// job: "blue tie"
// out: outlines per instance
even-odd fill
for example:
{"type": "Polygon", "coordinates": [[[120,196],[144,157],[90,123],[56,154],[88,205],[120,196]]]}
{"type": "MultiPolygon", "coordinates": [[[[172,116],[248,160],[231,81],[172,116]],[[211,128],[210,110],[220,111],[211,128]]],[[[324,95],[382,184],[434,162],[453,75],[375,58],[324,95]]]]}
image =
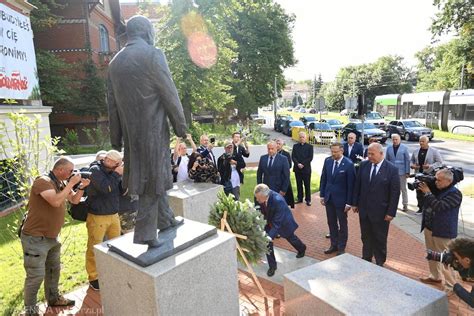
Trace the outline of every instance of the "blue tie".
{"type": "Polygon", "coordinates": [[[333,171],[332,175],[333,174],[334,176],[334,172],[335,174],[337,167],[338,169],[338,161],[335,161],[335,165],[333,171]]]}
{"type": "Polygon", "coordinates": [[[372,182],[376,175],[377,171],[377,165],[375,164],[373,164],[373,168],[370,179],[370,182],[372,182]]]}
{"type": "Polygon", "coordinates": [[[273,157],[274,156],[270,156],[270,161],[269,159],[268,167],[271,168],[272,167],[273,157]]]}

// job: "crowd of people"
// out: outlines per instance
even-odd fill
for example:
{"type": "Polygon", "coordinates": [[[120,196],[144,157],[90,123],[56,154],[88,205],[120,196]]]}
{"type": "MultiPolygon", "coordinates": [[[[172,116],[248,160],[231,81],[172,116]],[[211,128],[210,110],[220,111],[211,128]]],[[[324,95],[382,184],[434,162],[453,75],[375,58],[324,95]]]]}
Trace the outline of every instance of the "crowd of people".
{"type": "MultiPolygon", "coordinates": [[[[36,179],[31,190],[27,216],[20,234],[23,248],[26,274],[25,285],[25,311],[37,312],[36,298],[40,285],[44,280],[45,294],[49,306],[72,306],[75,302],[65,298],[58,293],[60,266],[60,244],[57,237],[64,222],[67,200],[76,205],[86,192],[89,209],[86,222],[88,237],[85,265],[90,287],[95,290],[100,289],[93,247],[106,239],[114,238],[133,229],[138,208],[121,183],[124,170],[121,153],[114,150],[97,152],[96,160],[89,166],[90,179],[85,179],[73,172],[74,164],[69,158],[61,157],[55,163],[50,173],[36,179]]],[[[325,207],[329,232],[329,245],[324,254],[344,254],[349,235],[347,214],[351,211],[358,214],[361,233],[363,259],[383,267],[387,259],[387,240],[390,223],[396,215],[400,194],[402,197],[402,211],[408,212],[407,181],[412,168],[417,172],[426,172],[442,165],[442,159],[438,151],[430,146],[428,137],[420,136],[420,147],[410,155],[408,148],[402,144],[398,134],[392,135],[392,144],[385,149],[377,142],[370,143],[364,156],[364,147],[355,141],[355,135],[349,134],[347,143],[334,143],[330,145],[330,156],[325,159],[320,179],[320,203],[325,207]]],[[[297,259],[305,256],[306,244],[294,234],[298,226],[290,210],[298,203],[305,203],[307,208],[311,206],[311,162],[313,158],[313,147],[307,143],[306,133],[301,132],[290,153],[284,149],[283,139],[270,140],[267,144],[267,154],[260,157],[257,169],[257,182],[254,190],[255,200],[267,223],[265,227],[269,241],[267,257],[269,266],[267,276],[273,276],[277,268],[273,246],[273,239],[283,237],[297,250],[297,259]],[[290,179],[291,169],[296,180],[297,192],[295,200],[290,179]]],[[[240,200],[240,187],[244,181],[245,159],[250,153],[249,146],[239,133],[234,133],[231,139],[224,142],[224,153],[217,158],[214,154],[215,139],[203,134],[200,138],[200,147],[195,145],[189,133],[184,140],[178,138],[171,157],[172,173],[175,182],[190,180],[222,184],[225,194],[232,194],[235,200],[240,200]],[[191,145],[193,151],[189,155],[186,142],[191,145]]],[[[421,181],[417,189],[418,212],[422,213],[422,225],[427,249],[440,252],[447,250],[457,236],[458,216],[463,194],[454,186],[453,173],[448,169],[441,169],[435,173],[436,180],[432,186],[421,181]]],[[[429,261],[429,276],[419,278],[422,282],[435,284],[442,283],[447,293],[451,293],[457,282],[457,276],[451,267],[435,261],[429,261]]]]}

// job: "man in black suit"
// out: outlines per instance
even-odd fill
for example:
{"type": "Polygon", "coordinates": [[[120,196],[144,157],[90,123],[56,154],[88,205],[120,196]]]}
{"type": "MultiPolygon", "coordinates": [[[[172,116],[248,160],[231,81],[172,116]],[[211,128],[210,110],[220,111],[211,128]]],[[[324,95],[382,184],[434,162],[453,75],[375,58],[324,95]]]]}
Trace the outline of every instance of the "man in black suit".
{"type": "MultiPolygon", "coordinates": [[[[277,148],[277,152],[287,158],[289,166],[289,170],[290,168],[291,170],[292,164],[291,154],[287,151],[283,149],[284,142],[281,138],[276,140],[277,148]]],[[[291,181],[289,181],[288,189],[286,190],[285,199],[287,203],[290,208],[294,208],[295,203],[294,198],[294,196],[292,188],[291,181]]]]}
{"type": "Polygon", "coordinates": [[[232,139],[234,147],[234,151],[233,154],[236,155],[241,155],[246,158],[248,158],[250,154],[248,145],[245,138],[243,140],[241,137],[241,133],[239,132],[234,132],[232,135],[232,139]]]}
{"type": "Polygon", "coordinates": [[[311,171],[311,162],[313,158],[313,146],[306,143],[307,139],[307,136],[305,132],[299,132],[299,143],[293,146],[292,154],[292,158],[294,165],[293,172],[294,170],[297,186],[298,195],[296,203],[302,203],[303,199],[303,183],[305,188],[305,200],[307,205],[310,206],[311,204],[311,191],[310,187],[311,171]]]}
{"type": "Polygon", "coordinates": [[[398,174],[398,168],[388,161],[384,159],[383,146],[377,143],[369,144],[368,153],[368,160],[362,162],[357,175],[354,191],[353,204],[353,211],[359,214],[361,232],[363,259],[371,262],[374,256],[377,265],[381,266],[385,263],[387,254],[387,239],[390,221],[396,216],[397,207],[399,199],[400,185],[400,180],[398,174]]]}
{"type": "Polygon", "coordinates": [[[357,156],[363,157],[364,153],[364,149],[362,144],[356,142],[356,135],[353,133],[349,133],[347,137],[347,141],[344,145],[344,156],[349,158],[354,163],[358,162],[358,160],[357,156]]]}
{"type": "Polygon", "coordinates": [[[204,158],[206,158],[211,162],[217,167],[217,160],[212,150],[213,150],[214,146],[214,142],[210,142],[210,140],[208,136],[204,134],[205,135],[201,135],[200,140],[200,145],[197,149],[197,152],[204,158]]]}
{"type": "Polygon", "coordinates": [[[289,180],[289,168],[287,158],[277,153],[277,146],[275,141],[270,141],[267,145],[267,150],[268,154],[261,156],[258,167],[257,172],[257,184],[263,183],[267,185],[270,189],[281,194],[284,197],[288,188],[289,180]]]}

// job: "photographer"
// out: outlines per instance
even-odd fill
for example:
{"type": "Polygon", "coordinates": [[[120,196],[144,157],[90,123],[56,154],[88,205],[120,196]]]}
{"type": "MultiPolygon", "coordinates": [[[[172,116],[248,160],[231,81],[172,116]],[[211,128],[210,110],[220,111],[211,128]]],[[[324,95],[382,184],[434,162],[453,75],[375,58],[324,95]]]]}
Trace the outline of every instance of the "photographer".
{"type": "Polygon", "coordinates": [[[212,150],[213,150],[215,142],[215,138],[214,137],[209,139],[210,138],[206,135],[202,135],[200,138],[200,145],[197,149],[197,151],[202,157],[206,158],[210,161],[216,166],[217,166],[217,161],[212,150]]]}
{"type": "Polygon", "coordinates": [[[220,178],[217,169],[212,162],[203,157],[198,153],[196,152],[191,154],[188,165],[189,173],[189,178],[194,181],[199,183],[200,182],[206,182],[218,184],[220,183],[220,178]]]}
{"type": "MultiPolygon", "coordinates": [[[[442,158],[440,154],[436,149],[429,146],[429,139],[426,135],[422,135],[419,139],[420,148],[416,149],[413,153],[411,157],[411,168],[415,170],[415,172],[423,173],[430,169],[441,165],[443,162],[442,158]]],[[[420,214],[422,213],[423,198],[423,193],[417,189],[416,193],[418,210],[417,213],[420,214]]]]}
{"type": "Polygon", "coordinates": [[[240,186],[242,183],[243,177],[241,169],[246,167],[245,161],[243,160],[242,156],[236,155],[238,156],[233,156],[233,146],[232,141],[228,140],[225,144],[224,148],[225,152],[218,159],[218,169],[221,179],[221,183],[224,187],[224,190],[227,195],[231,193],[234,195],[234,199],[238,201],[240,197],[240,186]]]}
{"type": "MultiPolygon", "coordinates": [[[[457,237],[458,219],[459,210],[462,200],[462,193],[453,185],[454,174],[448,169],[442,169],[436,172],[435,179],[436,192],[433,194],[428,184],[424,182],[420,183],[418,189],[424,196],[422,208],[423,214],[421,229],[424,233],[426,246],[429,249],[440,252],[446,250],[450,241],[457,237]]],[[[444,278],[444,288],[448,295],[452,292],[455,281],[454,271],[440,263],[432,261],[429,261],[430,276],[426,277],[420,277],[421,282],[434,284],[441,283],[444,278]]]]}
{"type": "Polygon", "coordinates": [[[84,192],[84,188],[91,182],[87,179],[82,179],[80,174],[73,174],[74,164],[70,158],[60,157],[54,164],[53,168],[48,175],[44,175],[35,179],[30,192],[26,216],[20,229],[20,237],[23,250],[26,275],[24,286],[24,299],[26,315],[38,314],[37,294],[42,282],[44,281],[44,293],[49,306],[74,306],[75,302],[60,295],[58,287],[61,265],[60,261],[61,247],[58,236],[63,225],[66,209],[66,200],[73,204],[78,204],[84,192]],[[79,184],[78,190],[74,192],[72,188],[79,184]],[[69,179],[68,184],[64,182],[69,179]]]}
{"type": "MultiPolygon", "coordinates": [[[[454,255],[456,263],[455,267],[463,278],[474,277],[474,240],[466,238],[460,238],[452,241],[448,244],[448,248],[450,252],[454,255]]],[[[470,292],[463,288],[461,284],[456,283],[453,289],[456,294],[465,302],[470,306],[474,308],[474,287],[472,287],[470,292]]]]}
{"type": "Polygon", "coordinates": [[[98,273],[96,267],[95,256],[93,250],[94,245],[101,243],[106,235],[108,239],[111,239],[120,236],[121,228],[118,212],[120,209],[120,198],[124,192],[122,185],[123,166],[121,154],[115,150],[111,150],[106,153],[105,158],[90,168],[91,174],[91,184],[87,191],[89,211],[86,222],[88,234],[88,241],[86,253],[86,266],[90,287],[95,290],[99,290],[98,273]]]}
{"type": "Polygon", "coordinates": [[[249,149],[249,147],[246,140],[246,136],[244,134],[243,138],[240,132],[234,132],[232,135],[232,140],[234,148],[233,147],[233,152],[234,156],[240,155],[246,158],[248,158],[250,154],[249,149]]]}
{"type": "MultiPolygon", "coordinates": [[[[176,141],[174,152],[171,157],[172,172],[173,178],[173,182],[180,182],[188,179],[188,172],[189,170],[188,166],[189,160],[189,155],[187,155],[187,148],[185,144],[179,136],[176,141]]],[[[196,146],[192,138],[191,134],[186,134],[186,138],[192,146],[192,151],[193,153],[197,151],[196,146]]]]}

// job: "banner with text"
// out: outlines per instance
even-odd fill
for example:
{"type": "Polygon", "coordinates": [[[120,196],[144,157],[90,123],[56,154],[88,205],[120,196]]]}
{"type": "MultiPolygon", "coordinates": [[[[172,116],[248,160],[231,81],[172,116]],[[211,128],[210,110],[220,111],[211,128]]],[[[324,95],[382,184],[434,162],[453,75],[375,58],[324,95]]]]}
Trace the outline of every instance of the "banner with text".
{"type": "Polygon", "coordinates": [[[37,70],[33,38],[33,32],[31,28],[30,18],[15,11],[3,4],[0,4],[0,98],[28,100],[36,100],[40,99],[40,93],[37,75],[37,70]]]}

